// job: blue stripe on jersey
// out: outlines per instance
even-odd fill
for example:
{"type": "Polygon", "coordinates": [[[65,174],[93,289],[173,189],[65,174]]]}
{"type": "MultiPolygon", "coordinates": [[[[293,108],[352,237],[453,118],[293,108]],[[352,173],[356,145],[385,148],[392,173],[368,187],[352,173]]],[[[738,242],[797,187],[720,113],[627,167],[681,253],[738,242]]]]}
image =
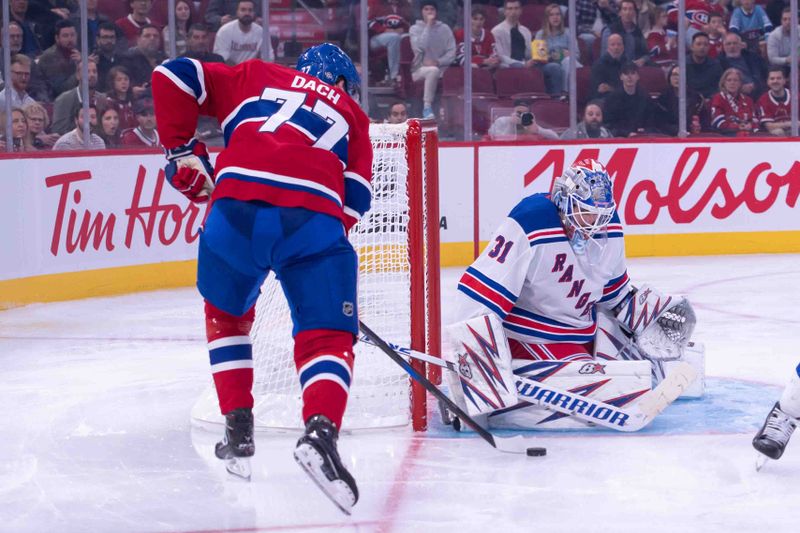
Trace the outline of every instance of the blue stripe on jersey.
{"type": "Polygon", "coordinates": [[[575,335],[571,334],[561,334],[549,333],[518,325],[509,323],[504,321],[503,326],[507,329],[523,335],[560,342],[569,342],[584,343],[592,341],[594,337],[594,334],[589,334],[583,335],[579,334],[575,335]]]}
{"type": "Polygon", "coordinates": [[[301,387],[305,387],[307,382],[316,376],[323,374],[331,374],[340,378],[345,385],[349,388],[350,384],[350,374],[344,362],[333,361],[329,360],[323,360],[313,364],[304,370],[299,376],[301,387]]]}
{"type": "Polygon", "coordinates": [[[560,322],[553,319],[538,315],[532,312],[518,307],[513,307],[509,314],[514,314],[540,322],[549,325],[558,327],[572,329],[576,327],[574,326],[560,322]]]}
{"type": "Polygon", "coordinates": [[[609,238],[619,238],[624,236],[622,231],[612,231],[614,232],[609,232],[605,235],[609,238]]]}
{"type": "Polygon", "coordinates": [[[196,65],[188,58],[182,57],[167,62],[157,68],[158,70],[163,69],[167,70],[178,79],[182,82],[193,92],[196,99],[200,100],[203,95],[204,89],[199,79],[196,65]]]}
{"type": "Polygon", "coordinates": [[[470,288],[460,283],[458,284],[458,290],[479,303],[490,309],[502,318],[506,316],[506,312],[496,304],[490,300],[479,294],[470,288]]]}
{"type": "Polygon", "coordinates": [[[348,142],[349,136],[345,136],[334,145],[330,150],[338,157],[345,167],[347,167],[348,161],[348,142]]]}
{"type": "MultiPolygon", "coordinates": [[[[332,196],[310,186],[307,187],[300,184],[283,182],[279,180],[277,174],[275,179],[257,176],[251,176],[236,172],[231,172],[224,169],[218,175],[216,179],[217,184],[226,179],[235,179],[248,182],[262,184],[293,191],[312,194],[330,201],[341,207],[341,203],[337,197],[332,196]]],[[[292,178],[295,180],[299,180],[299,178],[292,178]]]]}
{"type": "Polygon", "coordinates": [[[356,179],[351,178],[345,175],[344,188],[345,192],[344,196],[345,200],[345,205],[362,215],[370,208],[371,200],[371,191],[362,183],[356,179]]]}
{"type": "Polygon", "coordinates": [[[465,271],[494,290],[512,301],[512,302],[517,300],[517,296],[499,283],[491,279],[476,269],[470,266],[465,271]]]}
{"type": "Polygon", "coordinates": [[[280,108],[282,104],[273,101],[265,100],[256,100],[247,103],[242,106],[236,114],[224,127],[224,143],[226,147],[234,130],[240,125],[242,121],[262,116],[265,122],[271,116],[280,108]]]}
{"type": "Polygon", "coordinates": [[[209,350],[210,361],[211,365],[240,360],[252,360],[252,344],[238,344],[209,350]]]}
{"type": "MultiPolygon", "coordinates": [[[[259,99],[244,104],[237,112],[225,125],[223,130],[225,146],[228,146],[231,137],[236,128],[245,120],[257,118],[263,118],[264,122],[271,116],[277,112],[283,104],[278,102],[267,100],[259,99]]],[[[332,125],[325,118],[310,110],[300,107],[288,121],[308,132],[314,142],[322,136],[332,125]]],[[[346,135],[330,149],[340,160],[345,168],[348,161],[348,141],[346,135]]],[[[286,125],[282,125],[279,127],[292,127],[286,125]]]]}

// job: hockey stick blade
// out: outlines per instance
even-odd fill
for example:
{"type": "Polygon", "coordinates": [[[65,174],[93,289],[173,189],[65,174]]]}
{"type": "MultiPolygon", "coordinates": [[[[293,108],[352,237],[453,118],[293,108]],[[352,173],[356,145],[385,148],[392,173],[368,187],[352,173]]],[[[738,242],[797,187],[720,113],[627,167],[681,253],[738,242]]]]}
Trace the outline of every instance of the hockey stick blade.
{"type": "MultiPolygon", "coordinates": [[[[437,399],[442,402],[466,424],[470,427],[484,440],[492,446],[502,452],[520,454],[525,454],[531,442],[520,435],[513,437],[507,438],[494,435],[481,426],[429,380],[414,369],[403,357],[400,352],[394,349],[371,330],[363,322],[359,321],[359,328],[368,339],[362,339],[380,349],[396,363],[400,366],[418,383],[437,399]]],[[[438,359],[432,356],[428,356],[432,361],[438,359]]],[[[438,364],[443,367],[441,359],[438,364]]],[[[406,355],[411,355],[410,349],[406,355]]]]}
{"type": "MultiPolygon", "coordinates": [[[[623,432],[633,432],[638,431],[650,424],[658,414],[678,398],[683,391],[696,379],[696,372],[686,361],[675,365],[669,375],[652,390],[640,397],[639,402],[627,408],[622,408],[524,377],[518,376],[515,383],[520,400],[574,417],[582,421],[623,432]]],[[[453,364],[440,358],[404,347],[392,346],[397,354],[415,358],[447,369],[454,372],[459,373],[453,364]]],[[[377,345],[365,332],[368,337],[361,337],[361,341],[377,345]]]]}

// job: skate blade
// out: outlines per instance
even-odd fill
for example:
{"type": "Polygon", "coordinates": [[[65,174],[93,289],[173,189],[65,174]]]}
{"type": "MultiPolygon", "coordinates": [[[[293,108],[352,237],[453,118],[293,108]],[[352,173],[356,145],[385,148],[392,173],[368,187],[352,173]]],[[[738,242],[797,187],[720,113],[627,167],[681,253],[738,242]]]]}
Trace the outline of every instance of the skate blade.
{"type": "Polygon", "coordinates": [[[760,472],[765,465],[770,461],[770,458],[763,454],[759,452],[757,452],[756,462],[755,463],[755,467],[757,472],[760,472]]]}
{"type": "Polygon", "coordinates": [[[310,445],[301,445],[294,452],[295,460],[327,497],[344,513],[349,516],[355,503],[355,496],[351,490],[345,482],[341,480],[329,480],[321,469],[324,461],[321,455],[310,445]]]}
{"type": "Polygon", "coordinates": [[[248,482],[251,481],[251,476],[252,472],[249,458],[245,457],[238,457],[232,456],[224,459],[226,471],[236,477],[248,482]]]}

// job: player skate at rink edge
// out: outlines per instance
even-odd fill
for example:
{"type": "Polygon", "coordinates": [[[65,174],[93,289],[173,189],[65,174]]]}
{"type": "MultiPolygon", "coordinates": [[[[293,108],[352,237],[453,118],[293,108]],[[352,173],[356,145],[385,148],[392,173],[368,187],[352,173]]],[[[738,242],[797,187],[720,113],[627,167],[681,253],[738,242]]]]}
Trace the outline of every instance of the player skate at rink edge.
{"type": "MultiPolygon", "coordinates": [[[[616,209],[610,177],[603,165],[592,159],[576,162],[554,181],[551,192],[530,195],[519,202],[496,230],[482,254],[466,269],[458,284],[457,320],[466,321],[489,314],[498,315],[503,328],[494,335],[507,338],[513,372],[523,376],[532,361],[562,362],[625,359],[646,359],[656,368],[662,361],[681,359],[696,320],[689,303],[685,298],[665,296],[648,286],[633,287],[627,273],[622,226],[616,209]],[[607,354],[595,351],[600,313],[620,332],[624,349],[607,354]]],[[[515,426],[536,427],[550,412],[537,419],[534,415],[515,426]]],[[[450,390],[461,390],[459,386],[451,383],[450,390]]],[[[523,412],[539,409],[528,406],[523,412]]],[[[579,369],[584,363],[575,363],[579,369]]],[[[654,369],[656,380],[660,377],[654,369]]]]}
{"type": "MultiPolygon", "coordinates": [[[[800,421],[800,363],[796,369],[778,401],[767,416],[762,427],[753,439],[753,447],[767,458],[776,460],[781,457],[792,434],[800,421]]],[[[764,463],[757,463],[759,469],[764,463]]]]}
{"type": "Polygon", "coordinates": [[[356,101],[360,80],[352,61],[337,46],[326,43],[307,49],[298,60],[296,70],[259,60],[250,60],[235,66],[178,58],[155,68],[152,81],[157,121],[167,158],[166,177],[174,187],[194,202],[213,201],[199,241],[197,286],[205,301],[206,328],[212,373],[226,426],[223,440],[216,445],[216,454],[233,474],[250,479],[249,456],[254,455],[252,397],[253,371],[250,331],[254,320],[254,305],[269,270],[275,270],[288,302],[293,323],[294,356],[302,391],[305,434],[298,440],[294,458],[338,507],[347,513],[358,499],[357,485],[340,460],[336,445],[351,381],[354,358],[352,348],[358,331],[356,285],[358,259],[346,233],[370,207],[372,154],[367,118],[356,101]],[[215,116],[223,127],[225,146],[216,161],[216,180],[204,144],[193,137],[199,114],[215,116]]]}

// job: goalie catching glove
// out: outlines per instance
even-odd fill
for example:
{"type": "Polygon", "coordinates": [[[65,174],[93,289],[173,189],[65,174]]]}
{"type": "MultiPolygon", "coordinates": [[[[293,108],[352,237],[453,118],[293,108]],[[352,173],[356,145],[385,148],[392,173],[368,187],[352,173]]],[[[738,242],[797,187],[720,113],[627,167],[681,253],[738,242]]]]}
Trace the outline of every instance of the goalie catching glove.
{"type": "Polygon", "coordinates": [[[646,284],[630,293],[628,297],[614,309],[614,315],[624,331],[631,336],[634,343],[644,355],[653,360],[677,360],[683,357],[684,350],[690,340],[696,324],[696,316],[690,303],[685,297],[664,295],[646,284]]]}
{"type": "Polygon", "coordinates": [[[165,168],[165,177],[172,186],[191,201],[195,203],[204,203],[209,200],[214,188],[214,183],[213,179],[214,173],[205,144],[193,138],[189,143],[175,148],[166,150],[166,156],[169,162],[165,168]]]}

